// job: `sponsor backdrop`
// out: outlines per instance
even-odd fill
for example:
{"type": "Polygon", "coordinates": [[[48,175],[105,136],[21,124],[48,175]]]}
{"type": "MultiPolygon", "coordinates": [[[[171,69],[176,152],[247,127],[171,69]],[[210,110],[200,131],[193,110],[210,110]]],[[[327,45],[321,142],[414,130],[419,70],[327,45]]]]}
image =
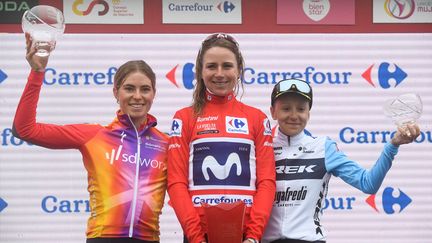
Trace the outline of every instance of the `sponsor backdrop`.
{"type": "MultiPolygon", "coordinates": [[[[337,178],[332,179],[324,210],[323,224],[329,231],[328,243],[363,242],[425,242],[432,238],[432,167],[431,162],[432,134],[432,87],[431,83],[432,71],[432,34],[233,34],[238,40],[246,61],[244,90],[239,98],[246,103],[261,109],[269,116],[270,95],[273,84],[284,77],[302,78],[310,82],[314,89],[314,103],[308,130],[314,135],[327,135],[338,142],[338,147],[363,166],[370,167],[395,129],[393,122],[383,114],[384,101],[405,93],[416,92],[423,98],[424,112],[419,122],[423,132],[415,143],[401,147],[395,162],[378,193],[373,196],[366,195],[350,187],[337,178]]],[[[118,105],[112,95],[113,75],[120,64],[132,59],[144,59],[153,67],[157,75],[157,97],[151,111],[159,120],[159,129],[169,133],[172,116],[177,109],[190,104],[194,82],[194,60],[204,34],[65,34],[59,41],[49,61],[38,109],[38,121],[59,124],[92,122],[108,124],[113,118],[118,105]]],[[[2,54],[0,64],[0,242],[84,242],[86,223],[89,212],[86,175],[79,152],[72,150],[48,150],[22,141],[12,136],[11,127],[17,103],[26,82],[30,67],[25,60],[24,34],[0,34],[2,54]]],[[[161,242],[181,243],[182,231],[167,198],[161,218],[161,242]]]]}

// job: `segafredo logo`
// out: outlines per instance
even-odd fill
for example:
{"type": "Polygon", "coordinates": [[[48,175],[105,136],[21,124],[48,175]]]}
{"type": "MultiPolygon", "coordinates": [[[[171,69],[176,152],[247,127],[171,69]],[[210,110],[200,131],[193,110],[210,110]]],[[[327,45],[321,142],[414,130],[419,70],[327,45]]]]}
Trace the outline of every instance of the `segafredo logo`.
{"type": "Polygon", "coordinates": [[[398,189],[399,194],[398,196],[394,196],[393,194],[395,190],[391,187],[386,187],[383,192],[381,198],[378,198],[382,200],[378,200],[376,197],[376,194],[371,195],[365,200],[367,204],[371,206],[375,211],[379,213],[380,211],[377,206],[376,200],[381,202],[377,205],[381,204],[383,209],[386,214],[394,214],[396,210],[392,209],[395,204],[399,205],[400,210],[396,213],[401,213],[412,201],[412,199],[400,189],[398,189]]]}
{"type": "Polygon", "coordinates": [[[399,66],[395,64],[391,64],[387,62],[381,62],[377,68],[374,63],[361,75],[368,83],[374,87],[376,87],[377,82],[381,88],[386,89],[393,87],[396,87],[404,81],[408,75],[405,71],[402,70],[399,66]],[[394,81],[395,85],[391,85],[392,81],[394,81]]]}

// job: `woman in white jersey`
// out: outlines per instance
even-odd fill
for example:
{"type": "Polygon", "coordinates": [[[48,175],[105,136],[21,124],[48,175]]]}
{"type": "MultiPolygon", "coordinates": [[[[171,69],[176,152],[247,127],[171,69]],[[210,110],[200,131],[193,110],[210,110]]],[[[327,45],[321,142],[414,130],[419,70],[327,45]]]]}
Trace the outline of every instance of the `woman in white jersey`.
{"type": "Polygon", "coordinates": [[[326,233],[320,222],[321,211],[327,192],[329,180],[332,175],[339,177],[347,183],[368,194],[373,194],[377,192],[398,151],[399,145],[413,142],[420,135],[420,129],[415,123],[404,127],[399,127],[390,142],[384,145],[383,151],[372,168],[368,170],[364,169],[356,162],[351,160],[337,147],[336,142],[326,137],[313,137],[304,132],[309,119],[313,98],[311,86],[306,81],[295,79],[287,79],[279,82],[275,85],[271,97],[271,116],[278,124],[274,131],[274,149],[276,164],[276,190],[272,213],[263,237],[263,243],[304,243],[308,242],[321,243],[326,242],[326,233]]]}

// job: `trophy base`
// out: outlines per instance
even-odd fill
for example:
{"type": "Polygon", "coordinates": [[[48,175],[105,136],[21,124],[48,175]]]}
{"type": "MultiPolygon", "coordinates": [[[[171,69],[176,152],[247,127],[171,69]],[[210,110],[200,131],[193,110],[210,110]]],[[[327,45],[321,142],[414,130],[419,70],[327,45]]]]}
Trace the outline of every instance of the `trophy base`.
{"type": "Polygon", "coordinates": [[[246,209],[245,202],[239,201],[235,203],[221,203],[217,205],[213,206],[207,204],[203,204],[204,211],[207,223],[207,227],[208,243],[241,243],[243,240],[243,231],[244,217],[246,209]]]}

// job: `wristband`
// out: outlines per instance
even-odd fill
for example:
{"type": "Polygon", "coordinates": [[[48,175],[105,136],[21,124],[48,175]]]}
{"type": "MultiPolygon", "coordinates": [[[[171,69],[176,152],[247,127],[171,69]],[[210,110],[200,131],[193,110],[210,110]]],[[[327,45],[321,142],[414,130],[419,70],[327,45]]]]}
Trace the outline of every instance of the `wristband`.
{"type": "Polygon", "coordinates": [[[245,239],[252,243],[259,243],[256,239],[250,238],[245,239]]]}

